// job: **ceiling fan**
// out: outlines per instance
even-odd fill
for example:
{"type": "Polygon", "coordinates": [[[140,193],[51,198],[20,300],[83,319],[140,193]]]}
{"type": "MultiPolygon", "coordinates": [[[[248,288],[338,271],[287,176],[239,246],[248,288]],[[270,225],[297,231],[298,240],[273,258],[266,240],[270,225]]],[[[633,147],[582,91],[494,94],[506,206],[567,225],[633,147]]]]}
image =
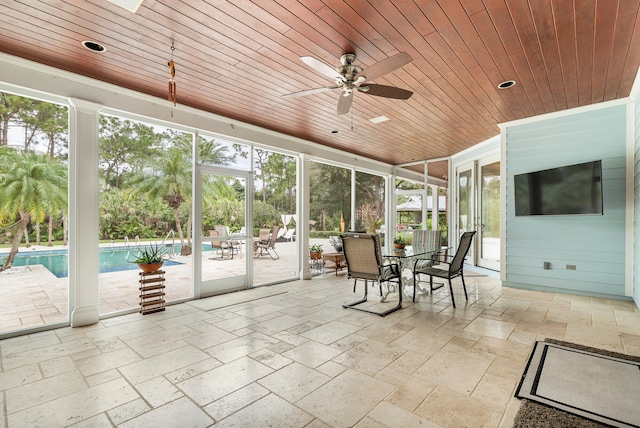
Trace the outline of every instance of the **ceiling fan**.
{"type": "Polygon", "coordinates": [[[353,92],[358,91],[371,95],[389,98],[406,100],[412,96],[413,92],[403,89],[391,86],[366,83],[396,70],[411,62],[412,58],[406,53],[402,52],[376,63],[364,70],[360,66],[354,65],[356,55],[351,53],[342,55],[340,59],[342,65],[335,69],[310,56],[299,57],[305,64],[319,72],[335,80],[335,86],[321,87],[283,95],[282,98],[289,98],[309,95],[335,89],[341,89],[342,93],[338,101],[337,114],[342,115],[349,112],[353,99],[353,92]]]}

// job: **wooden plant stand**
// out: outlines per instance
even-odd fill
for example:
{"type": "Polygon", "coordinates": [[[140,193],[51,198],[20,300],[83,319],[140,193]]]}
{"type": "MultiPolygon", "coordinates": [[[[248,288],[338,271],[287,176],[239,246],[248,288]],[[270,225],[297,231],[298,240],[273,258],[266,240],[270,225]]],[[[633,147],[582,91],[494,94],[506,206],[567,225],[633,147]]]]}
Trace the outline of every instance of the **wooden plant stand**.
{"type": "Polygon", "coordinates": [[[165,311],[165,292],[164,277],[165,271],[161,270],[149,273],[143,272],[139,273],[140,277],[139,281],[140,285],[139,289],[140,291],[140,311],[143,315],[156,312],[165,311]]]}

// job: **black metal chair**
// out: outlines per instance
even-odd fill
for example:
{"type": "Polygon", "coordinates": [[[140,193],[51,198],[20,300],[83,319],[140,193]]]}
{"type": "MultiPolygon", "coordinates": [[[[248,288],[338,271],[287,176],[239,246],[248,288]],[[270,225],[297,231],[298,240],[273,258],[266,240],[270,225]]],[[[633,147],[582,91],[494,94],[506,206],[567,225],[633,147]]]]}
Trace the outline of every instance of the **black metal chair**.
{"type": "Polygon", "coordinates": [[[440,269],[433,266],[433,259],[420,259],[416,260],[413,271],[414,283],[414,288],[413,301],[415,301],[415,291],[417,286],[420,281],[418,276],[421,274],[429,275],[430,292],[432,292],[436,289],[440,288],[444,285],[434,288],[433,285],[433,277],[443,278],[448,280],[453,307],[455,308],[455,301],[453,293],[452,284],[451,280],[457,277],[461,278],[466,300],[468,300],[467,292],[463,274],[464,260],[470,248],[475,231],[470,232],[465,232],[462,234],[458,248],[454,256],[445,256],[445,258],[450,258],[450,261],[443,260],[439,260],[439,263],[448,265],[448,269],[440,269]]]}
{"type": "Polygon", "coordinates": [[[343,251],[348,272],[347,277],[355,280],[362,279],[365,281],[364,296],[361,300],[348,304],[343,305],[344,308],[350,308],[382,316],[384,316],[402,307],[401,275],[398,264],[383,264],[380,242],[378,236],[374,234],[363,234],[351,233],[342,235],[343,251]],[[398,302],[397,306],[381,312],[355,307],[367,301],[368,291],[368,281],[378,282],[381,288],[383,282],[396,282],[398,289],[398,302]]]}

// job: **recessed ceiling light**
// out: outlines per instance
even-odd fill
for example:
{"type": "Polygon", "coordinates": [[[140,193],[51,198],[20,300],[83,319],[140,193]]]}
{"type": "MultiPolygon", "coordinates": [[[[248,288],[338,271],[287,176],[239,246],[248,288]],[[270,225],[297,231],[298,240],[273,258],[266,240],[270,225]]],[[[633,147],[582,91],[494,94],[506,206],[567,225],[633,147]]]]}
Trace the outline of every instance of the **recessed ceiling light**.
{"type": "Polygon", "coordinates": [[[513,80],[508,80],[499,84],[498,87],[500,89],[506,89],[511,87],[515,85],[517,81],[513,80]]]}
{"type": "Polygon", "coordinates": [[[110,2],[130,11],[134,13],[136,13],[143,0],[107,0],[110,2]]]}
{"type": "Polygon", "coordinates": [[[99,43],[94,41],[84,41],[83,40],[82,45],[89,50],[96,52],[104,52],[106,51],[106,47],[99,43]]]}
{"type": "Polygon", "coordinates": [[[375,123],[379,123],[384,122],[390,120],[389,118],[383,115],[375,118],[369,119],[371,122],[375,123]]]}

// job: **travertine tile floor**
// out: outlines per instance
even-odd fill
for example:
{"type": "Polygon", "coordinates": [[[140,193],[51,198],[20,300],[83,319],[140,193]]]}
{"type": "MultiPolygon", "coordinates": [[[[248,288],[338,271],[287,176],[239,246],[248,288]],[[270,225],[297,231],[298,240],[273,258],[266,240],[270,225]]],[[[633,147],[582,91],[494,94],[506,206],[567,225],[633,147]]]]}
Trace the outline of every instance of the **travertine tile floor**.
{"type": "Polygon", "coordinates": [[[0,427],[185,427],[228,426],[321,427],[332,426],[383,427],[441,426],[450,427],[510,427],[520,402],[512,397],[534,341],[550,337],[632,354],[640,355],[640,314],[633,303],[577,296],[502,288],[497,279],[471,274],[468,279],[469,301],[465,303],[460,287],[456,287],[457,310],[452,308],[448,293],[441,289],[432,296],[422,295],[417,303],[406,302],[403,309],[384,318],[340,307],[362,295],[362,283],[354,296],[351,281],[331,275],[170,306],[165,312],[143,316],[135,314],[107,319],[85,328],[65,328],[0,341],[0,427]]]}

